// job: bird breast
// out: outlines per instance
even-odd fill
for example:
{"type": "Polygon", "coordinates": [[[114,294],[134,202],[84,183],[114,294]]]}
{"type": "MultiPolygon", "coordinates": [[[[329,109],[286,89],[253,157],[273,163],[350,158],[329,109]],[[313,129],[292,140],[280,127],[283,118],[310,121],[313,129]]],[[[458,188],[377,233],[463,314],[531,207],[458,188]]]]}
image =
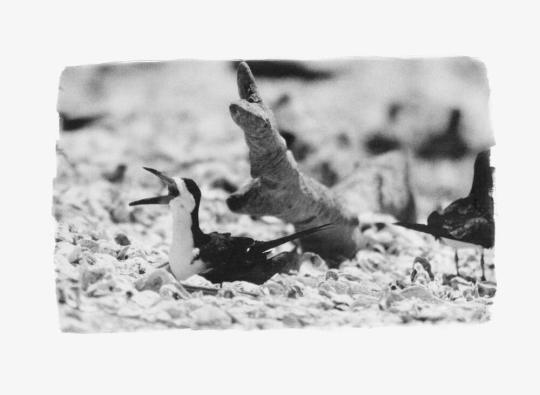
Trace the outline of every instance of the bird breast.
{"type": "Polygon", "coordinates": [[[173,227],[172,242],[169,254],[169,258],[171,270],[176,279],[180,281],[202,272],[206,269],[205,263],[200,260],[193,260],[194,256],[194,241],[191,229],[191,216],[188,214],[184,215],[173,215],[173,227]]]}

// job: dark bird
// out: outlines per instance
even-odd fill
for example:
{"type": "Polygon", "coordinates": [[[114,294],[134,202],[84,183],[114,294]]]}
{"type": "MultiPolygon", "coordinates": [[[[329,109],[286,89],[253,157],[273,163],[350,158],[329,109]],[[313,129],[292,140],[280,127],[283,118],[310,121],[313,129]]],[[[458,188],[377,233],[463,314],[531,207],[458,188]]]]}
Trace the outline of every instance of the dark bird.
{"type": "Polygon", "coordinates": [[[427,224],[404,223],[400,222],[394,224],[410,229],[430,234],[439,240],[456,248],[455,255],[456,272],[459,276],[458,257],[457,249],[471,246],[481,249],[481,257],[482,281],[485,281],[484,254],[484,248],[492,248],[494,244],[494,232],[495,228],[494,217],[494,205],[492,196],[493,184],[493,169],[490,165],[490,150],[481,152],[477,155],[474,166],[474,174],[472,186],[468,196],[455,201],[440,212],[435,211],[428,216],[427,224]]]}
{"type": "Polygon", "coordinates": [[[304,160],[309,155],[315,152],[315,147],[304,139],[298,132],[294,131],[295,124],[287,121],[283,125],[283,118],[290,119],[290,113],[294,114],[294,118],[298,118],[298,110],[294,110],[294,105],[290,95],[286,94],[282,94],[272,106],[272,109],[277,122],[279,134],[284,138],[287,147],[292,153],[295,159],[300,162],[304,160]],[[285,113],[285,117],[282,115],[285,113]]]}
{"type": "Polygon", "coordinates": [[[61,131],[66,132],[72,132],[77,131],[86,127],[91,126],[104,118],[104,115],[100,114],[94,115],[73,117],[65,113],[59,112],[59,122],[61,131]]]}
{"type": "Polygon", "coordinates": [[[298,136],[295,132],[286,129],[280,128],[279,131],[280,134],[285,140],[287,148],[291,151],[295,159],[300,162],[306,159],[306,157],[315,151],[314,147],[312,145],[300,138],[298,136]]]}
{"type": "Polygon", "coordinates": [[[201,192],[197,185],[192,179],[184,178],[171,178],[156,170],[145,167],[144,169],[159,177],[168,188],[168,195],[143,199],[131,202],[130,206],[150,204],[162,204],[167,205],[171,208],[173,219],[173,227],[172,242],[169,254],[170,267],[173,274],[178,280],[183,280],[195,274],[199,274],[212,282],[217,283],[228,281],[247,281],[257,284],[263,283],[275,274],[281,271],[287,262],[268,256],[274,248],[287,242],[304,237],[329,228],[332,224],[327,224],[307,229],[278,239],[267,241],[260,241],[247,237],[235,237],[228,233],[204,233],[199,227],[199,210],[201,198],[201,192]]]}
{"type": "Polygon", "coordinates": [[[450,112],[448,123],[443,133],[430,137],[418,148],[416,153],[418,157],[430,160],[440,158],[459,159],[466,155],[469,149],[461,134],[462,126],[462,114],[461,110],[457,108],[453,108],[450,112]]]}
{"type": "MultiPolygon", "coordinates": [[[[333,73],[331,71],[325,70],[314,69],[301,62],[286,60],[246,60],[255,77],[262,78],[270,78],[274,79],[291,78],[307,81],[325,80],[333,77],[333,73]]],[[[231,65],[236,70],[240,61],[233,61],[231,65]]]]}
{"type": "Polygon", "coordinates": [[[372,155],[379,155],[394,150],[401,149],[402,144],[395,135],[388,133],[388,126],[392,127],[397,121],[398,115],[401,111],[403,107],[400,103],[392,103],[388,106],[387,115],[387,127],[382,130],[379,130],[371,134],[364,142],[365,149],[372,155]]]}
{"type": "Polygon", "coordinates": [[[127,168],[128,167],[124,164],[119,164],[114,170],[110,172],[106,172],[102,173],[102,176],[108,181],[112,183],[119,183],[123,182],[127,168]]]}

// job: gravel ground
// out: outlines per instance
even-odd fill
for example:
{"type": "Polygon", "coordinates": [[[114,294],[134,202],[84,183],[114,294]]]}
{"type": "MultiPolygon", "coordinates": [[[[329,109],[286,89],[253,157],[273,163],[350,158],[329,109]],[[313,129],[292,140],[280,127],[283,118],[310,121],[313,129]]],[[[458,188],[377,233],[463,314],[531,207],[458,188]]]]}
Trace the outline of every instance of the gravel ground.
{"type": "MultiPolygon", "coordinates": [[[[215,285],[196,275],[180,286],[164,269],[171,233],[170,216],[166,207],[127,207],[129,201],[155,194],[162,186],[140,167],[148,166],[195,179],[202,189],[201,226],[205,231],[224,231],[265,240],[293,232],[292,226],[270,217],[256,219],[230,212],[225,203],[228,193],[222,189],[223,181],[239,186],[249,179],[249,166],[243,135],[230,118],[227,105],[236,98],[235,73],[229,65],[217,62],[183,62],[175,63],[68,68],[62,76],[58,110],[73,117],[95,116],[100,119],[82,130],[62,133],[58,145],[58,173],[54,183],[53,215],[58,222],[54,260],[61,329],[72,332],[103,332],[166,328],[254,328],[370,326],[397,324],[487,321],[495,289],[492,251],[486,251],[487,282],[481,283],[454,278],[454,251],[423,235],[390,226],[377,227],[373,223],[393,221],[387,216],[364,212],[360,217],[369,246],[336,269],[329,269],[323,259],[311,253],[290,254],[285,257],[296,262],[297,271],[276,276],[261,286],[243,282],[215,285]],[[412,264],[417,256],[425,257],[430,263],[434,278],[416,264],[419,274],[411,281],[412,264]],[[195,292],[189,285],[203,289],[195,292]]],[[[340,72],[334,80],[317,82],[259,80],[262,95],[271,104],[285,92],[293,97],[293,105],[284,119],[319,150],[300,167],[307,173],[317,176],[317,162],[328,157],[338,170],[338,177],[352,171],[356,161],[364,158],[361,146],[363,136],[380,124],[385,105],[391,97],[403,97],[421,85],[423,94],[435,101],[462,105],[467,111],[467,139],[472,146],[486,146],[492,137],[487,124],[486,82],[460,63],[428,62],[412,67],[406,62],[374,61],[315,63],[314,67],[330,67],[340,72]],[[336,148],[335,136],[348,134],[348,147],[336,148]]],[[[473,155],[456,162],[416,163],[412,170],[421,220],[438,205],[466,194],[470,188],[473,155]]],[[[480,278],[479,253],[466,250],[460,252],[460,272],[465,276],[480,278]]],[[[294,250],[290,243],[278,251],[294,250]]]]}

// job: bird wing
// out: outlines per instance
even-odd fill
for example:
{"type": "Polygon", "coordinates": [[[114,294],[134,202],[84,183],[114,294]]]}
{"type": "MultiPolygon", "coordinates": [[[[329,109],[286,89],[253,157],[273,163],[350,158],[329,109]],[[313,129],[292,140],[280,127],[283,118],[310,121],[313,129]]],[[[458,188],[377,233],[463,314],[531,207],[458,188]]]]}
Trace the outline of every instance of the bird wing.
{"type": "Polygon", "coordinates": [[[397,222],[392,224],[399,226],[409,229],[429,234],[437,238],[444,237],[452,238],[445,230],[440,228],[424,224],[412,223],[397,222]]]}
{"type": "Polygon", "coordinates": [[[466,241],[470,243],[480,245],[486,248],[491,248],[494,243],[494,222],[488,218],[480,216],[466,218],[465,220],[453,221],[449,219],[444,220],[443,227],[452,237],[450,238],[460,241],[466,241]]]}
{"type": "Polygon", "coordinates": [[[482,246],[486,248],[492,248],[494,241],[494,231],[493,202],[492,198],[488,196],[488,200],[484,199],[484,204],[480,205],[478,199],[470,196],[469,197],[457,200],[444,209],[442,214],[440,226],[452,237],[449,238],[460,241],[465,241],[482,246]]]}
{"type": "Polygon", "coordinates": [[[211,264],[227,263],[234,259],[243,258],[250,246],[251,246],[255,243],[254,239],[247,237],[232,237],[230,233],[221,233],[213,232],[208,234],[209,238],[207,242],[199,247],[200,251],[200,259],[211,264]]]}
{"type": "Polygon", "coordinates": [[[317,232],[327,229],[334,225],[330,223],[326,224],[306,229],[307,230],[300,231],[287,236],[268,241],[256,241],[253,246],[249,247],[249,255],[263,253],[268,251],[278,246],[290,241],[308,236],[317,232]]]}

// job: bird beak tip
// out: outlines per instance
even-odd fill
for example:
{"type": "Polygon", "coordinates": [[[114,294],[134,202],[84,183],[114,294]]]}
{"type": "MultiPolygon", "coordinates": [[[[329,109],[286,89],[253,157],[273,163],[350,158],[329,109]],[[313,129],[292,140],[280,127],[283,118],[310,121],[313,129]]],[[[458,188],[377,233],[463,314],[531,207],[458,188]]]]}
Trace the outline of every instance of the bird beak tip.
{"type": "Polygon", "coordinates": [[[143,165],[143,169],[153,174],[160,173],[159,171],[158,173],[158,171],[154,169],[149,167],[144,167],[143,165]]]}

